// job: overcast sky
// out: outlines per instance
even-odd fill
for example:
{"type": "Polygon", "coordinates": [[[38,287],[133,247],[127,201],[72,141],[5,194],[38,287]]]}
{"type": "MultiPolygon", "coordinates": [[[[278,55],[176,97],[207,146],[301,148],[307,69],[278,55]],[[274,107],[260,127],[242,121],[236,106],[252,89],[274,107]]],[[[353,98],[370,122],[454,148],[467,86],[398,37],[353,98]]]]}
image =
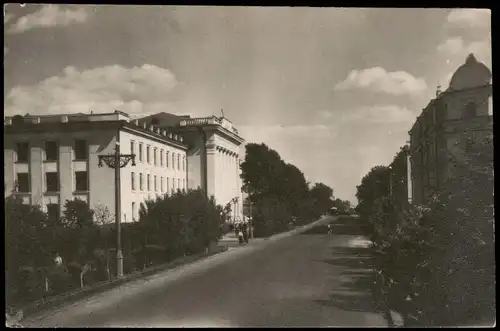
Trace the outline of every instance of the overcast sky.
{"type": "Polygon", "coordinates": [[[450,76],[471,51],[491,69],[491,15],[489,10],[409,9],[265,8],[253,7],[72,6],[8,4],[4,8],[4,110],[6,115],[121,110],[137,116],[161,111],[196,116],[220,115],[221,108],[248,142],[264,142],[280,153],[284,160],[298,166],[311,182],[321,181],[332,187],[337,197],[355,202],[356,186],[373,165],[388,165],[408,137],[408,131],[417,116],[435,94],[437,83],[447,87],[450,76]]]}

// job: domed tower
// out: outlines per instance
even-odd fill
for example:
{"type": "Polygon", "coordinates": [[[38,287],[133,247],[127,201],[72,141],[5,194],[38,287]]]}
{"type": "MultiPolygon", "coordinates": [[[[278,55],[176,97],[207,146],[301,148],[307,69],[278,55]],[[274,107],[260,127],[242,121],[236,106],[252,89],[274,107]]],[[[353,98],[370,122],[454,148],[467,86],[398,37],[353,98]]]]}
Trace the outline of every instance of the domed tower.
{"type": "Polygon", "coordinates": [[[492,85],[492,74],[490,69],[485,65],[477,60],[473,54],[469,54],[464,64],[459,67],[452,76],[448,89],[444,93],[440,95],[446,111],[446,119],[450,120],[474,118],[480,116],[487,116],[491,111],[489,104],[489,100],[492,94],[491,83],[492,85]]]}
{"type": "Polygon", "coordinates": [[[448,91],[457,91],[475,88],[488,85],[491,83],[492,75],[491,71],[487,66],[480,62],[479,63],[472,53],[468,55],[468,56],[464,64],[459,67],[455,72],[451,78],[449,86],[448,91]]]}

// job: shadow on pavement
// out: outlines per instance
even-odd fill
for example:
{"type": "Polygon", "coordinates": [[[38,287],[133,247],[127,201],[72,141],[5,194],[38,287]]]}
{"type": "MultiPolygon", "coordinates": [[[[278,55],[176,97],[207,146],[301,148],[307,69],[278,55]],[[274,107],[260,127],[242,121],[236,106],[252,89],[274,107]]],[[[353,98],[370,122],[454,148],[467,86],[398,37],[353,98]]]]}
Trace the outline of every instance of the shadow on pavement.
{"type": "MultiPolygon", "coordinates": [[[[314,302],[323,306],[331,307],[347,311],[374,313],[384,313],[381,305],[377,304],[372,293],[374,277],[372,266],[372,259],[369,248],[359,247],[332,247],[332,257],[321,261],[329,264],[333,267],[341,270],[341,282],[339,286],[333,290],[328,299],[318,300],[314,302]]],[[[363,232],[356,220],[343,217],[336,220],[332,225],[333,234],[344,235],[361,235],[363,232]]]]}

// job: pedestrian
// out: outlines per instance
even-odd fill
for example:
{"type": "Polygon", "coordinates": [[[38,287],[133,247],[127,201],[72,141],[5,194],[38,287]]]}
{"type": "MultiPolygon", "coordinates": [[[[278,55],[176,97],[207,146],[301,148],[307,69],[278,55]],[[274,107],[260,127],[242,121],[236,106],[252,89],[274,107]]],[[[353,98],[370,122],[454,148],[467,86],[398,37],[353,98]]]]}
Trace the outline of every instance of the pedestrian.
{"type": "Polygon", "coordinates": [[[238,233],[239,244],[243,244],[243,231],[242,233],[241,228],[238,233]]]}
{"type": "Polygon", "coordinates": [[[243,228],[243,238],[245,243],[248,243],[248,229],[246,225],[246,223],[243,228]]]}
{"type": "Polygon", "coordinates": [[[332,231],[331,226],[332,225],[328,224],[328,235],[331,236],[332,235],[332,231]]]}
{"type": "Polygon", "coordinates": [[[54,260],[55,265],[58,267],[62,266],[63,260],[62,262],[62,257],[60,256],[58,252],[56,252],[54,260]]]}

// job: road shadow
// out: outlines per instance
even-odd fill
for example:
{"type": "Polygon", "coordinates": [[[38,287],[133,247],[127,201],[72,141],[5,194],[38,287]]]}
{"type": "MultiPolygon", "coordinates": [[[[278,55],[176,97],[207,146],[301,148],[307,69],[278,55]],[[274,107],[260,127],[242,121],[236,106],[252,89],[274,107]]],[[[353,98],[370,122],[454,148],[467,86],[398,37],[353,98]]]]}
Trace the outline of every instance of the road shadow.
{"type": "MultiPolygon", "coordinates": [[[[366,228],[359,219],[357,219],[347,216],[338,216],[338,218],[330,222],[330,227],[332,231],[332,235],[362,235],[366,232],[366,228]]],[[[314,227],[300,234],[304,235],[327,234],[328,232],[328,225],[324,224],[314,227]]]]}
{"type": "Polygon", "coordinates": [[[374,277],[372,256],[369,248],[361,247],[332,247],[331,253],[331,257],[321,260],[320,262],[326,263],[338,270],[341,270],[340,275],[341,283],[332,290],[327,299],[315,300],[315,303],[324,306],[349,311],[384,314],[383,305],[376,301],[373,293],[374,277]]]}

